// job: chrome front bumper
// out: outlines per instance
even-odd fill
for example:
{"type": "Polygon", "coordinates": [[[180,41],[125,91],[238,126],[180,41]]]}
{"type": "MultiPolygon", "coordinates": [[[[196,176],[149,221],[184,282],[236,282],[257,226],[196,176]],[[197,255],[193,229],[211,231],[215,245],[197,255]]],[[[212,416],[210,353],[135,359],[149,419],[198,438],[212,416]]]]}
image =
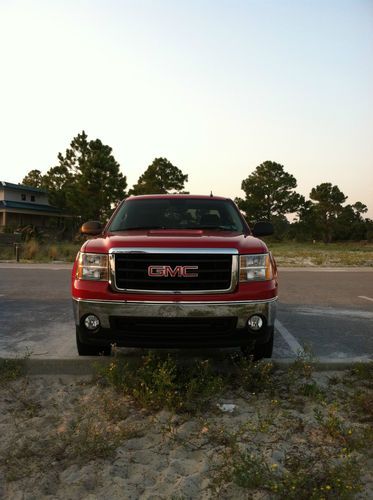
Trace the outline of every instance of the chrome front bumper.
{"type": "Polygon", "coordinates": [[[95,314],[100,320],[102,328],[106,329],[110,329],[110,316],[158,317],[169,318],[198,317],[237,317],[237,329],[242,329],[246,327],[247,319],[253,314],[259,314],[265,317],[268,326],[273,326],[276,313],[276,305],[277,298],[257,301],[241,301],[237,302],[229,301],[202,302],[178,302],[174,301],[164,302],[109,301],[93,300],[73,299],[74,314],[76,325],[80,325],[82,318],[88,314],[95,314]]]}

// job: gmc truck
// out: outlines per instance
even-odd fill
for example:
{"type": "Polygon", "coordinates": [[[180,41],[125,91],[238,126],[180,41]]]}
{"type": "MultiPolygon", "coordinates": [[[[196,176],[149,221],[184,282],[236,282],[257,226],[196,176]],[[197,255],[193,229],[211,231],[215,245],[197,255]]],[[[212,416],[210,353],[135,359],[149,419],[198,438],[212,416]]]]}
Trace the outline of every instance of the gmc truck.
{"type": "Polygon", "coordinates": [[[258,221],[251,230],[233,200],[215,196],[171,195],[130,196],[120,204],[104,228],[97,220],[84,223],[81,230],[83,234],[94,236],[83,244],[74,264],[72,275],[72,293],[76,330],[76,341],[79,355],[110,355],[112,346],[159,348],[207,348],[238,347],[258,359],[271,356],[272,352],[278,283],[276,264],[265,243],[257,237],[273,233],[272,224],[258,221]]]}

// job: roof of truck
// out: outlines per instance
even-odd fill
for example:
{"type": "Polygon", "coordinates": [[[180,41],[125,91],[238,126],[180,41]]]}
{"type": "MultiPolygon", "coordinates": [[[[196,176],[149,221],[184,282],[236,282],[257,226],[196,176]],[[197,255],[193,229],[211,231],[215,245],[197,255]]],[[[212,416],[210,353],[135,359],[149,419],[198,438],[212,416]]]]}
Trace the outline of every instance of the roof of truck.
{"type": "Polygon", "coordinates": [[[136,196],[132,195],[127,198],[128,200],[133,199],[154,199],[175,198],[185,198],[204,199],[223,200],[227,200],[231,198],[226,197],[206,195],[179,194],[169,194],[165,193],[167,194],[158,194],[142,195],[138,195],[136,196]]]}

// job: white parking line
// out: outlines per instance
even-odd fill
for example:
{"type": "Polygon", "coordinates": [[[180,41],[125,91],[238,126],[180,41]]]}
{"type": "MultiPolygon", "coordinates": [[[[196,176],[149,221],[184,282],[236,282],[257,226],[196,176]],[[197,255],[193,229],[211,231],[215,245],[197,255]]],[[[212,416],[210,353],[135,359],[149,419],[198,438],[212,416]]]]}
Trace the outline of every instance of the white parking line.
{"type": "Polygon", "coordinates": [[[364,296],[358,296],[358,298],[364,299],[370,301],[372,301],[373,303],[373,298],[368,297],[364,296]]]}
{"type": "Polygon", "coordinates": [[[285,341],[289,346],[292,351],[295,355],[300,355],[304,354],[304,350],[302,347],[292,334],[276,319],[275,322],[275,327],[279,332],[281,334],[285,341]]]}

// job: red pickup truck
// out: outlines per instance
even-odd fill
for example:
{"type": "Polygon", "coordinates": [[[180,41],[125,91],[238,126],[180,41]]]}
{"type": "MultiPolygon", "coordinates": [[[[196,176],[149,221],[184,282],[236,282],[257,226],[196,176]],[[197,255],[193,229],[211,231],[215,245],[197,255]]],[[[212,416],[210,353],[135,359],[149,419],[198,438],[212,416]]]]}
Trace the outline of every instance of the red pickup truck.
{"type": "Polygon", "coordinates": [[[110,355],[112,345],[155,348],[204,347],[212,348],[238,346],[258,359],[271,356],[272,352],[278,281],[275,261],[264,242],[257,238],[274,232],[271,224],[258,221],[251,230],[233,201],[220,196],[166,195],[131,196],[120,204],[105,227],[95,220],[83,224],[81,232],[96,236],[83,244],[74,264],[72,275],[72,292],[76,329],[76,338],[79,355],[110,355]]]}

